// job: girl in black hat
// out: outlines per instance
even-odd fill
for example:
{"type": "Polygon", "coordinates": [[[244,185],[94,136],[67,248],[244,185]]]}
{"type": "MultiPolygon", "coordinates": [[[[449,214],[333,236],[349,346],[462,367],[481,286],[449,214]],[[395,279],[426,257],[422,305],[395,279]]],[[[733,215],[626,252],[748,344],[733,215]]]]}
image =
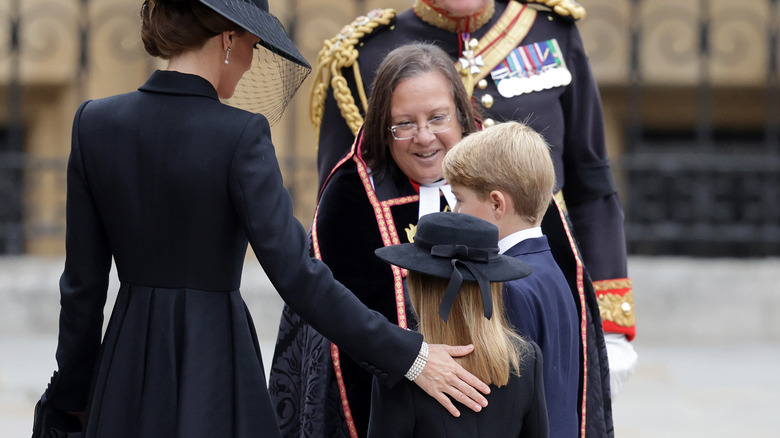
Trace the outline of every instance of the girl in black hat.
{"type": "Polygon", "coordinates": [[[82,429],[57,420],[65,411],[83,417],[85,437],[279,437],[279,431],[266,388],[265,374],[253,322],[238,289],[248,242],[269,278],[286,302],[319,331],[336,342],[387,385],[397,383],[412,368],[428,361],[416,382],[433,395],[446,399],[444,392],[478,410],[487,403],[475,388],[487,393],[489,388],[454,362],[450,355],[468,354],[472,347],[427,346],[420,335],[395,326],[367,308],[334,278],[324,264],[309,257],[307,233],[292,215],[292,201],[282,182],[266,117],[220,103],[240,92],[272,119],[277,118],[310,69],[263,0],[146,0],[141,8],[142,39],[149,54],[169,60],[167,70],[155,72],[139,91],[83,103],[76,112],[68,170],[66,264],[60,283],[61,299],[58,370],[37,409],[34,436],[51,436],[51,428],[82,429]],[[105,335],[101,332],[112,258],[122,284],[105,335]],[[260,83],[237,89],[238,81],[249,74],[262,79],[260,83]]]}
{"type": "Polygon", "coordinates": [[[504,314],[501,281],[525,277],[531,273],[531,268],[518,259],[498,254],[498,229],[490,223],[469,215],[457,213],[434,213],[422,217],[418,224],[414,242],[380,248],[375,251],[380,260],[409,270],[406,282],[411,300],[418,317],[420,333],[431,342],[475,344],[475,352],[459,360],[464,367],[491,385],[490,406],[481,413],[466,412],[459,418],[451,417],[438,405],[412,385],[402,383],[390,389],[374,383],[368,437],[548,437],[548,421],[543,388],[541,351],[535,343],[525,341],[509,327],[504,314]]]}

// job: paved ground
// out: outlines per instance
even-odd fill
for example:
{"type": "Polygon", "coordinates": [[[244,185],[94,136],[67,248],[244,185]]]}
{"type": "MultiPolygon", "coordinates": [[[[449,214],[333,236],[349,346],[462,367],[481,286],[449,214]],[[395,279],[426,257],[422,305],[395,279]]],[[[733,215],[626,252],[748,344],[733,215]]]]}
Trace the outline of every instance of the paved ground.
{"type": "MultiPolygon", "coordinates": [[[[40,397],[48,382],[56,365],[54,358],[54,353],[56,349],[56,336],[33,336],[27,337],[0,338],[0,438],[17,438],[30,437],[32,428],[32,416],[35,404],[40,397]]],[[[271,358],[273,351],[273,341],[269,339],[261,343],[263,358],[271,358]]]]}
{"type": "Polygon", "coordinates": [[[780,360],[780,343],[766,343],[734,345],[645,345],[638,341],[640,363],[626,390],[617,397],[613,404],[616,436],[622,438],[647,438],[732,437],[775,438],[780,436],[780,376],[777,371],[780,360]]]}
{"type": "MultiPolygon", "coordinates": [[[[780,374],[777,370],[780,356],[780,260],[714,260],[633,258],[630,267],[636,292],[640,335],[634,343],[641,359],[636,373],[614,403],[616,437],[623,438],[741,437],[766,438],[780,436],[780,374]]],[[[54,368],[56,309],[56,281],[62,261],[57,259],[0,259],[0,423],[3,437],[25,437],[30,435],[32,409],[54,368]]],[[[252,264],[245,274],[242,290],[258,325],[264,357],[271,357],[280,303],[261,271],[252,264]]]]}

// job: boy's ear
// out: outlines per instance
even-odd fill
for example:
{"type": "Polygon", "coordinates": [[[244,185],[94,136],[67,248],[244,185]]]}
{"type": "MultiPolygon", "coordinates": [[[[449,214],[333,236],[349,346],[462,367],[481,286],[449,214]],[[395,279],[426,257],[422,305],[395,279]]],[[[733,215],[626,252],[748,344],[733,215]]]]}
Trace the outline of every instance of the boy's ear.
{"type": "Polygon", "coordinates": [[[507,203],[508,200],[504,193],[498,190],[494,190],[489,193],[489,198],[491,205],[491,210],[493,215],[496,220],[500,220],[504,217],[507,212],[509,207],[507,203]]]}

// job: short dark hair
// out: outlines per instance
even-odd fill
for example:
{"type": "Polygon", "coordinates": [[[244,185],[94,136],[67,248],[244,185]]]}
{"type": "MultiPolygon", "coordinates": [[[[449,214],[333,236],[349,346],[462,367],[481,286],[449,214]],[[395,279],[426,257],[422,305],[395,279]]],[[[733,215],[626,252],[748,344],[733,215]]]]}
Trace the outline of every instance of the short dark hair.
{"type": "Polygon", "coordinates": [[[385,170],[388,159],[388,145],[391,140],[389,128],[391,124],[391,103],[394,90],[401,81],[427,73],[437,72],[443,75],[450,83],[457,112],[457,119],[464,134],[476,131],[475,110],[453,61],[443,50],[434,45],[425,43],[413,43],[396,48],[387,55],[378,68],[369,100],[363,129],[362,156],[368,166],[374,173],[381,175],[385,170]]]}
{"type": "Polygon", "coordinates": [[[140,12],[142,20],[141,38],[146,51],[152,56],[168,59],[190,49],[199,48],[209,39],[225,31],[244,31],[241,27],[196,0],[145,0],[140,12]]]}

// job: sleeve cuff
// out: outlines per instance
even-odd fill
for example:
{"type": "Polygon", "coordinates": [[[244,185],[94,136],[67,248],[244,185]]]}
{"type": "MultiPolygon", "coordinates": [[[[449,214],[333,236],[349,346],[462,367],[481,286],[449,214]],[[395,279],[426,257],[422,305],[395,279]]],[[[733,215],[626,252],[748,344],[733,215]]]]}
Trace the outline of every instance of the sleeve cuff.
{"type": "Polygon", "coordinates": [[[619,333],[625,335],[630,342],[634,338],[636,333],[635,326],[635,317],[634,298],[631,279],[627,278],[615,279],[594,281],[593,284],[599,307],[603,328],[605,333],[619,333]]]}

